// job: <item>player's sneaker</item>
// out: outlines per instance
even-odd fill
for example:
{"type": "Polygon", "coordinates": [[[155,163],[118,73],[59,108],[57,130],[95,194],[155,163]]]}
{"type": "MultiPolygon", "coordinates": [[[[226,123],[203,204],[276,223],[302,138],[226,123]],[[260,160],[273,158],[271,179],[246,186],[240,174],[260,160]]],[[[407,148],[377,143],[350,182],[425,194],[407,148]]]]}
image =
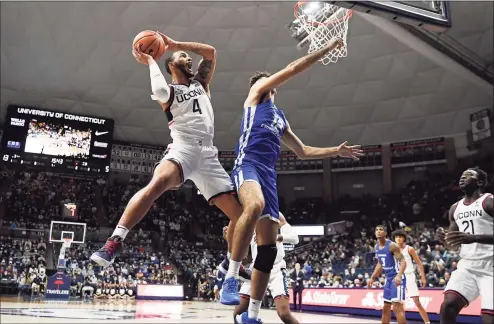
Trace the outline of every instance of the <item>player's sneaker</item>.
{"type": "MultiPolygon", "coordinates": [[[[239,279],[243,281],[244,282],[250,282],[252,274],[251,270],[246,268],[242,265],[241,264],[239,271],[239,279]]],[[[218,267],[219,271],[223,273],[225,275],[227,275],[229,267],[229,260],[226,256],[225,258],[222,262],[218,267]]]]}
{"type": "Polygon", "coordinates": [[[238,291],[238,280],[234,277],[228,277],[230,278],[226,278],[223,284],[222,288],[220,292],[220,300],[221,304],[228,305],[239,305],[240,303],[240,297],[238,291]]]}
{"type": "Polygon", "coordinates": [[[234,319],[235,320],[235,324],[262,324],[262,321],[259,319],[252,319],[248,317],[248,313],[246,312],[245,312],[240,315],[236,315],[234,319]]]}
{"type": "Polygon", "coordinates": [[[105,267],[107,267],[112,264],[122,247],[122,241],[121,237],[117,236],[113,236],[108,239],[103,247],[91,255],[90,259],[99,265],[105,267]]]}

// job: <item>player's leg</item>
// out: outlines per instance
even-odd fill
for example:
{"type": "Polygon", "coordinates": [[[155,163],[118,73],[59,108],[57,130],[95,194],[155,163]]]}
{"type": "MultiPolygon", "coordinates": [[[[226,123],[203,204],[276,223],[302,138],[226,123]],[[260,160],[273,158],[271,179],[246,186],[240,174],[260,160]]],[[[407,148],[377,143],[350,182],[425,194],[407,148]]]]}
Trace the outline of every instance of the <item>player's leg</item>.
{"type": "Polygon", "coordinates": [[[407,324],[406,319],[404,305],[402,302],[394,302],[392,305],[395,316],[398,324],[407,324]]]}
{"type": "Polygon", "coordinates": [[[405,313],[404,304],[406,300],[406,277],[399,286],[394,285],[396,284],[390,280],[393,293],[391,301],[392,301],[393,312],[394,312],[396,319],[399,324],[406,324],[406,317],[405,313]]]}
{"type": "MultiPolygon", "coordinates": [[[[207,150],[200,153],[202,157],[198,170],[194,171],[190,177],[209,204],[214,205],[220,209],[230,220],[228,227],[227,236],[228,252],[227,256],[218,269],[226,275],[229,267],[229,260],[232,250],[233,238],[236,224],[242,212],[242,206],[237,198],[236,191],[233,185],[231,178],[221,165],[214,151],[207,150]]],[[[240,277],[246,280],[250,280],[250,273],[245,268],[241,267],[240,277]]]]}
{"type": "Polygon", "coordinates": [[[271,279],[268,288],[271,292],[274,299],[276,310],[280,319],[285,323],[295,324],[299,323],[293,316],[290,310],[289,299],[289,282],[287,278],[286,269],[278,269],[271,272],[271,279]]]}
{"type": "MultiPolygon", "coordinates": [[[[278,197],[276,183],[276,174],[274,170],[255,168],[259,177],[265,204],[256,227],[257,255],[254,263],[251,286],[251,290],[249,308],[247,313],[242,314],[243,319],[249,319],[256,324],[259,320],[259,314],[261,302],[265,295],[271,273],[277,253],[277,248],[276,243],[279,224],[279,212],[278,197]]],[[[245,196],[239,195],[243,205],[246,201],[245,196]]],[[[239,235],[237,231],[235,238],[239,235]]],[[[239,219],[239,224],[243,220],[239,219]]],[[[238,232],[238,224],[236,229],[238,232]]]]}
{"type": "Polygon", "coordinates": [[[455,292],[451,291],[446,291],[443,302],[440,309],[440,323],[443,324],[449,323],[452,324],[456,323],[456,319],[461,310],[469,304],[464,297],[455,292]]]}
{"type": "Polygon", "coordinates": [[[451,273],[451,277],[445,289],[443,302],[440,309],[440,324],[452,324],[456,323],[456,319],[460,311],[479,296],[479,291],[474,274],[463,268],[463,259],[458,264],[458,269],[451,273]]]}
{"type": "Polygon", "coordinates": [[[239,292],[240,300],[240,304],[235,307],[234,314],[234,322],[237,323],[236,316],[241,314],[247,311],[249,303],[250,297],[251,284],[248,282],[243,282],[239,292]]]}
{"type": "Polygon", "coordinates": [[[249,166],[244,166],[240,169],[234,170],[232,174],[239,198],[243,208],[242,214],[239,219],[235,228],[235,234],[233,238],[232,251],[228,272],[225,278],[221,295],[221,303],[228,305],[238,305],[240,301],[237,290],[238,284],[237,278],[242,260],[247,253],[258,220],[265,206],[263,191],[261,189],[260,181],[256,169],[249,166]]]}
{"type": "Polygon", "coordinates": [[[389,324],[391,321],[391,313],[392,299],[397,297],[396,296],[396,289],[395,289],[393,281],[387,278],[384,286],[383,293],[383,299],[384,303],[382,313],[382,324],[389,324]]]}
{"type": "Polygon", "coordinates": [[[391,320],[391,306],[392,306],[391,302],[387,302],[385,301],[383,306],[382,313],[382,324],[390,324],[391,320]]]}
{"type": "Polygon", "coordinates": [[[422,305],[419,298],[419,293],[418,286],[417,286],[415,274],[408,274],[410,275],[406,275],[406,292],[407,296],[413,300],[417,308],[424,323],[429,324],[430,320],[426,311],[422,305]]]}
{"type": "Polygon", "coordinates": [[[280,319],[286,324],[290,323],[291,324],[297,324],[299,323],[292,314],[290,310],[289,301],[289,297],[287,296],[278,296],[278,297],[274,299],[276,308],[276,310],[280,319]]]}
{"type": "Polygon", "coordinates": [[[140,190],[131,198],[126,207],[113,234],[107,241],[105,245],[91,256],[91,260],[105,267],[110,265],[121,248],[121,243],[125,238],[127,234],[147,213],[156,199],[160,197],[164,192],[180,185],[190,175],[191,171],[192,160],[195,152],[186,149],[173,151],[169,149],[165,155],[164,159],[158,164],[154,171],[152,179],[144,188],[140,190]]]}
{"type": "Polygon", "coordinates": [[[276,240],[278,231],[278,223],[274,221],[269,217],[266,217],[259,220],[256,229],[257,246],[258,253],[254,265],[254,269],[252,274],[251,291],[248,314],[248,318],[253,319],[258,319],[261,303],[266,291],[277,252],[276,240]]]}
{"type": "MultiPolygon", "coordinates": [[[[492,272],[489,273],[481,274],[476,278],[478,287],[479,287],[481,298],[481,306],[482,324],[494,324],[494,293],[493,288],[494,280],[492,272]]],[[[485,271],[493,271],[492,264],[486,264],[485,271]]]]}
{"type": "Polygon", "coordinates": [[[421,317],[425,324],[429,324],[430,322],[427,311],[425,309],[421,303],[420,300],[419,296],[412,297],[412,298],[419,312],[421,317]]]}

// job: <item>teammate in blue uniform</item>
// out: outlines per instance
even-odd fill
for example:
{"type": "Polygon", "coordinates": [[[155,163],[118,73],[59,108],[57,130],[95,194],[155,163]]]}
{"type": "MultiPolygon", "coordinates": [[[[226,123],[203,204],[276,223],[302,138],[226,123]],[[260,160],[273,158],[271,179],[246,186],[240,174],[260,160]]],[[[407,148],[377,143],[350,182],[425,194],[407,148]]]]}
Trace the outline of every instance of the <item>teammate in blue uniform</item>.
{"type": "Polygon", "coordinates": [[[228,305],[238,305],[240,302],[237,277],[242,258],[246,254],[255,229],[256,232],[258,252],[252,276],[251,296],[248,311],[242,314],[242,323],[259,323],[258,315],[262,299],[266,290],[277,252],[276,245],[279,211],[276,182],[277,177],[275,166],[279,156],[281,141],[301,159],[320,159],[337,156],[357,159],[363,154],[359,146],[347,146],[346,142],[337,147],[321,148],[306,146],[292,131],[283,113],[274,103],[276,89],[294,76],[306,70],[333,49],[342,46],[342,39],[334,39],[325,48],[294,61],[285,68],[272,75],[267,72],[257,72],[250,80],[250,90],[244,106],[240,138],[236,148],[237,157],[232,173],[232,178],[243,207],[243,212],[235,228],[231,259],[221,295],[221,303],[228,305]]]}
{"type": "Polygon", "coordinates": [[[406,280],[404,273],[407,265],[401,252],[401,250],[397,244],[386,238],[386,232],[383,225],[378,225],[375,230],[375,234],[378,242],[375,248],[378,262],[375,270],[367,284],[368,289],[371,287],[375,279],[379,277],[382,271],[384,271],[386,278],[383,297],[384,301],[382,320],[382,324],[389,324],[391,320],[391,306],[393,306],[393,311],[399,324],[406,323],[405,312],[403,304],[405,302],[406,280]]]}

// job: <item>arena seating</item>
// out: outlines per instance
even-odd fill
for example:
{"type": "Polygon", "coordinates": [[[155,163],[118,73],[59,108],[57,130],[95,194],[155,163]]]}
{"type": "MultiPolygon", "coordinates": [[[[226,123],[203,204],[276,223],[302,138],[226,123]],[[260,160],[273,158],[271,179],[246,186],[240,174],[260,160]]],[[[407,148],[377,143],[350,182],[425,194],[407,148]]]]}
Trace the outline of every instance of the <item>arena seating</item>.
{"type": "MultiPolygon", "coordinates": [[[[117,285],[124,281],[132,285],[148,283],[175,284],[179,282],[188,283],[205,299],[211,299],[216,266],[225,256],[226,245],[222,237],[222,229],[229,221],[218,209],[208,205],[200,195],[187,198],[179,191],[172,191],[159,198],[147,216],[129,235],[123,252],[112,267],[103,270],[89,263],[89,254],[98,247],[118,220],[128,200],[143,184],[139,178],[132,178],[127,182],[108,183],[101,179],[74,179],[43,172],[12,171],[3,169],[1,174],[2,178],[0,214],[0,226],[11,234],[18,233],[17,229],[47,229],[50,221],[59,218],[57,207],[60,201],[76,202],[80,207],[80,221],[88,223],[88,230],[101,235],[84,245],[72,245],[67,254],[67,267],[76,287],[76,295],[81,296],[84,286],[117,285]]],[[[354,220],[345,216],[348,228],[344,235],[323,238],[287,254],[287,263],[290,271],[298,261],[306,271],[306,287],[337,287],[342,288],[365,287],[375,264],[374,253],[375,240],[373,228],[378,224],[385,224],[390,235],[394,229],[403,228],[409,233],[409,244],[416,249],[424,264],[428,287],[443,287],[449,279],[449,274],[456,268],[458,254],[444,249],[435,236],[435,228],[447,224],[447,209],[461,194],[455,183],[456,178],[449,174],[429,174],[425,180],[412,182],[394,194],[378,197],[364,196],[359,198],[341,197],[333,204],[328,206],[320,199],[302,199],[281,208],[292,224],[312,224],[318,221],[325,224],[343,219],[341,212],[348,210],[356,211],[354,220]]],[[[39,274],[39,269],[46,265],[45,255],[40,253],[46,249],[46,238],[24,239],[3,236],[0,240],[0,279],[2,289],[18,288],[33,282],[34,278],[25,276],[29,273],[39,274]]],[[[383,278],[374,285],[382,286],[383,278]]]]}

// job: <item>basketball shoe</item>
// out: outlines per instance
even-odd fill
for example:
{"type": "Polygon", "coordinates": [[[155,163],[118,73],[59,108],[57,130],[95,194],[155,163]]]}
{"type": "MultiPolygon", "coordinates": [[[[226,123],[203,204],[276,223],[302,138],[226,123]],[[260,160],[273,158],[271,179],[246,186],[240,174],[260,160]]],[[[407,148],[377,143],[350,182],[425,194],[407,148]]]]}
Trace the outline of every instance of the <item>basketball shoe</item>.
{"type": "MultiPolygon", "coordinates": [[[[239,279],[245,282],[250,282],[252,273],[250,270],[241,265],[239,271],[239,279]]],[[[228,272],[229,266],[229,261],[228,257],[225,257],[225,258],[222,262],[218,267],[218,270],[224,274],[226,276],[228,272]]]]}
{"type": "Polygon", "coordinates": [[[90,259],[99,265],[105,267],[107,267],[112,264],[118,254],[122,248],[122,238],[118,236],[113,236],[108,239],[103,247],[91,255],[90,259]]]}

